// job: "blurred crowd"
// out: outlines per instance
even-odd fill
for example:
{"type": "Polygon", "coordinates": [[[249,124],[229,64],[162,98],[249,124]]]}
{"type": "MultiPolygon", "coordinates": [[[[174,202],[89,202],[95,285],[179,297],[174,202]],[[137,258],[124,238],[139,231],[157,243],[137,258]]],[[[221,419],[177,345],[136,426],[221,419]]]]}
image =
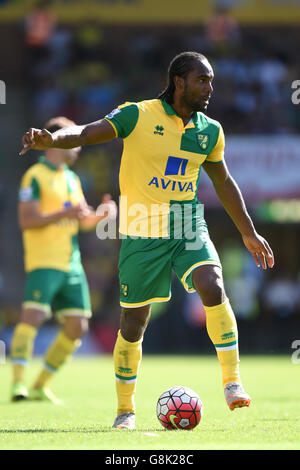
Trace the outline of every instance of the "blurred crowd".
{"type": "Polygon", "coordinates": [[[158,95],[165,83],[169,61],[177,53],[186,50],[196,50],[206,55],[212,64],[215,72],[214,95],[209,108],[209,114],[219,119],[229,133],[292,133],[299,129],[300,123],[293,114],[294,108],[290,103],[291,83],[299,67],[295,45],[300,31],[291,29],[287,34],[281,34],[280,29],[267,31],[256,28],[241,28],[226,10],[220,9],[203,25],[198,28],[184,29],[145,28],[136,32],[125,27],[101,27],[98,23],[83,24],[70,28],[58,23],[53,13],[42,7],[27,16],[24,21],[24,42],[26,49],[28,86],[34,91],[33,108],[35,121],[43,122],[55,114],[66,114],[76,121],[85,122],[98,119],[124,101],[150,99],[158,95]]]}

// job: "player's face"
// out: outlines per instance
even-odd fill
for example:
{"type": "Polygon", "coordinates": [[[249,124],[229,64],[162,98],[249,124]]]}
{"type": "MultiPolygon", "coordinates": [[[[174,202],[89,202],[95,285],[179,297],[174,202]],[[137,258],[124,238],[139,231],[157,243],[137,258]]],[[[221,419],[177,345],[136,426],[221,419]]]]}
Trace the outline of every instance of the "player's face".
{"type": "Polygon", "coordinates": [[[78,147],[76,148],[65,150],[65,162],[68,166],[72,166],[76,161],[78,158],[79,154],[81,150],[81,147],[78,147]]]}
{"type": "Polygon", "coordinates": [[[182,102],[187,106],[194,112],[199,111],[206,111],[213,89],[212,85],[212,81],[214,77],[213,70],[211,66],[207,60],[202,62],[197,60],[192,71],[188,74],[185,80],[184,89],[182,96],[182,102]]]}

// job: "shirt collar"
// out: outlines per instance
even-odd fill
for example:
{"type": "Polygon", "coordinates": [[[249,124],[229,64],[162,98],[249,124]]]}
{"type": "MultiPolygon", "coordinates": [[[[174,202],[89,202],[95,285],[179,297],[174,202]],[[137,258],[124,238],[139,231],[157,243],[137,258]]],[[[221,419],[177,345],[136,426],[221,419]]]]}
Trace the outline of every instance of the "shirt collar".
{"type": "MultiPolygon", "coordinates": [[[[180,118],[181,119],[171,105],[164,100],[161,100],[163,107],[165,111],[169,116],[174,115],[180,118]]],[[[191,119],[195,126],[196,128],[198,121],[198,116],[197,112],[194,112],[191,119]]]]}
{"type": "MultiPolygon", "coordinates": [[[[59,168],[55,165],[49,161],[47,160],[45,156],[41,156],[38,160],[39,162],[43,164],[49,168],[54,171],[59,171],[59,168]]],[[[67,165],[65,163],[62,168],[63,170],[66,169],[67,169],[67,165]]]]}
{"type": "Polygon", "coordinates": [[[168,115],[175,115],[179,117],[178,115],[169,103],[168,104],[165,100],[161,100],[163,106],[165,111],[168,115]]]}

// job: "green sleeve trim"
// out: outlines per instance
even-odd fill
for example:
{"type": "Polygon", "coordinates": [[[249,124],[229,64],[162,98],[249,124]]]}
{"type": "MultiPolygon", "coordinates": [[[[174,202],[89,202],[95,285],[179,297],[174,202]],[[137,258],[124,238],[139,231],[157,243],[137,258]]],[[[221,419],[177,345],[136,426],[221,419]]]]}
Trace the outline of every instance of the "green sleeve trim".
{"type": "Polygon", "coordinates": [[[138,121],[139,114],[139,110],[137,104],[132,104],[118,109],[118,112],[112,113],[106,117],[115,127],[118,133],[118,137],[125,138],[131,134],[135,127],[138,121]]]}
{"type": "Polygon", "coordinates": [[[216,139],[212,148],[208,154],[206,161],[206,162],[213,163],[220,163],[224,158],[224,150],[225,144],[224,133],[220,123],[217,123],[217,127],[214,123],[214,127],[216,131],[217,129],[216,139]],[[214,159],[218,158],[218,160],[214,159]]]}
{"type": "Polygon", "coordinates": [[[39,184],[36,178],[32,177],[30,184],[24,185],[22,184],[19,191],[19,201],[22,202],[28,202],[34,200],[39,200],[40,198],[40,189],[39,184]]]}
{"type": "Polygon", "coordinates": [[[214,161],[210,161],[206,159],[204,163],[209,163],[216,164],[224,162],[222,161],[224,160],[214,161]]]}
{"type": "Polygon", "coordinates": [[[32,198],[38,200],[40,197],[40,189],[39,184],[36,178],[34,177],[33,176],[31,183],[32,191],[32,198]]]}

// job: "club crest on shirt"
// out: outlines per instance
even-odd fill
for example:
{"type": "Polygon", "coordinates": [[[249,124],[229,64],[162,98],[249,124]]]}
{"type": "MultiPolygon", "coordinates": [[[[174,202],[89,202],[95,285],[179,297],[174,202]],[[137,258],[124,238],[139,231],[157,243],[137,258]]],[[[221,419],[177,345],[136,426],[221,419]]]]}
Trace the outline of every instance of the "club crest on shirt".
{"type": "Polygon", "coordinates": [[[126,284],[122,283],[121,286],[121,293],[126,297],[128,294],[128,284],[126,284]]]}
{"type": "Polygon", "coordinates": [[[198,144],[202,150],[206,150],[209,144],[209,135],[206,134],[202,134],[198,133],[197,136],[197,140],[198,144]]]}
{"type": "Polygon", "coordinates": [[[41,298],[42,294],[42,292],[38,290],[34,290],[33,293],[33,297],[35,300],[39,300],[41,298]]]}

